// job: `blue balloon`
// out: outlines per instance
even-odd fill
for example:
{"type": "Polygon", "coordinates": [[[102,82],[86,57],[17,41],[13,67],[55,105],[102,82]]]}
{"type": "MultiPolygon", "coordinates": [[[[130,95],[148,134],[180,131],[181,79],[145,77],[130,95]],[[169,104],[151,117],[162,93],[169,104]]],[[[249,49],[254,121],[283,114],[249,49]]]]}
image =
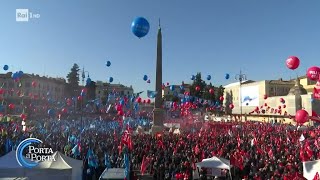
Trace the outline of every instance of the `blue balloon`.
{"type": "Polygon", "coordinates": [[[23,71],[19,71],[18,74],[18,78],[21,78],[23,75],[24,74],[23,71]]]}
{"type": "Polygon", "coordinates": [[[4,65],[3,70],[7,71],[9,68],[9,66],[8,65],[4,65]]]}
{"type": "Polygon", "coordinates": [[[113,77],[110,77],[109,80],[110,83],[113,82],[113,77]]]}
{"type": "Polygon", "coordinates": [[[229,79],[230,77],[230,76],[227,72],[225,75],[225,79],[229,79]]]}
{"type": "Polygon", "coordinates": [[[207,78],[207,80],[211,80],[211,75],[208,75],[207,78]]]}
{"type": "Polygon", "coordinates": [[[111,66],[111,62],[109,61],[107,61],[106,64],[107,67],[110,67],[111,66]]]}
{"type": "Polygon", "coordinates": [[[172,84],[170,87],[171,92],[172,91],[176,90],[175,89],[175,88],[172,84]]]}
{"type": "Polygon", "coordinates": [[[149,23],[145,18],[141,17],[137,17],[136,20],[135,18],[131,25],[131,29],[134,35],[138,37],[139,38],[141,38],[147,35],[149,31],[150,27],[149,23]]]}
{"type": "Polygon", "coordinates": [[[143,78],[144,81],[147,81],[148,80],[148,76],[146,75],[144,75],[143,78]]]}
{"type": "Polygon", "coordinates": [[[193,74],[191,77],[191,80],[195,80],[195,76],[193,74]]]}
{"type": "Polygon", "coordinates": [[[48,112],[49,117],[50,116],[54,116],[55,114],[55,113],[54,109],[49,109],[48,112]]]}

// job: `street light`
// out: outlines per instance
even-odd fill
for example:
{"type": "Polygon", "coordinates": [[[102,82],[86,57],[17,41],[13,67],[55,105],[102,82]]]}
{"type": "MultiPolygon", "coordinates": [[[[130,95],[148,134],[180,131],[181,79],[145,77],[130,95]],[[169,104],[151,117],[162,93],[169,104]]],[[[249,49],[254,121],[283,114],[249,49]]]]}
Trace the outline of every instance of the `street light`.
{"type": "Polygon", "coordinates": [[[89,74],[89,72],[84,70],[84,69],[83,67],[82,76],[82,85],[85,86],[84,82],[86,75],[85,77],[86,74],[84,73],[87,73],[87,82],[90,80],[91,81],[89,74]]]}
{"type": "MultiPolygon", "coordinates": [[[[80,107],[81,113],[80,117],[81,125],[81,133],[82,131],[84,129],[83,118],[83,107],[84,95],[83,97],[81,92],[80,97],[81,95],[80,103],[80,107]]],[[[82,75],[82,85],[85,86],[84,82],[86,75],[85,73],[87,73],[87,82],[89,81],[91,82],[91,80],[89,76],[89,72],[84,70],[84,66],[83,68],[82,75]]],[[[81,140],[81,134],[80,135],[80,142],[81,140]]],[[[87,84],[89,83],[87,83],[85,83],[87,84]]]]}
{"type": "Polygon", "coordinates": [[[239,87],[240,95],[240,116],[241,114],[240,118],[242,122],[242,94],[241,90],[242,82],[246,80],[247,80],[246,74],[243,74],[241,70],[240,69],[240,74],[236,74],[235,79],[238,80],[240,85],[239,84],[240,88],[239,87]]]}

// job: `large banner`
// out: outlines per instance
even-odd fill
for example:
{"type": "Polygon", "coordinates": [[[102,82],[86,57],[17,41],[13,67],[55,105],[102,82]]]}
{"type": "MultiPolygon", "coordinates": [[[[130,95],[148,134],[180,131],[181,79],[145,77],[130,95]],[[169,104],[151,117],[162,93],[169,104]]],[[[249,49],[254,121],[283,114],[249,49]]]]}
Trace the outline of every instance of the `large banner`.
{"type": "Polygon", "coordinates": [[[244,87],[242,86],[240,90],[239,98],[240,97],[241,97],[241,101],[239,102],[239,106],[259,106],[259,86],[252,86],[244,87]]]}

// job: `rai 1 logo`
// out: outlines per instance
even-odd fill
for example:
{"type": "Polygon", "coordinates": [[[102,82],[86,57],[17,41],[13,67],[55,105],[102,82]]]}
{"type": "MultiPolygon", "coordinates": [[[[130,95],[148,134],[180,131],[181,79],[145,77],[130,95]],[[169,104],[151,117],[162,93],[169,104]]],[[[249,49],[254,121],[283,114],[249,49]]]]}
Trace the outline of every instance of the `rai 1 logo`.
{"type": "Polygon", "coordinates": [[[46,161],[56,161],[54,155],[53,157],[53,152],[52,148],[40,148],[33,145],[35,144],[39,144],[43,143],[42,141],[36,138],[28,138],[24,140],[18,145],[16,152],[16,157],[17,161],[20,165],[20,166],[28,168],[32,168],[36,166],[41,162],[46,161]],[[23,154],[26,150],[27,152],[25,156],[25,158],[23,154]]]}

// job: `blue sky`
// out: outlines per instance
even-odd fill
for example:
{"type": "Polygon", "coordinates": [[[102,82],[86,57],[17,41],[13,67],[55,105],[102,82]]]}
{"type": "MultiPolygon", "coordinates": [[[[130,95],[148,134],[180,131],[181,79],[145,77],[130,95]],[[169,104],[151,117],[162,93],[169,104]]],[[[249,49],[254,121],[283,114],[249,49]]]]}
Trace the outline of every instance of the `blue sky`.
{"type": "MultiPolygon", "coordinates": [[[[44,74],[55,77],[65,77],[74,62],[89,71],[92,80],[102,80],[107,81],[111,75],[114,79],[114,83],[120,83],[133,86],[136,91],[154,89],[156,49],[156,35],[158,23],[160,17],[163,35],[163,81],[173,84],[179,84],[183,81],[190,82],[190,76],[201,71],[204,77],[210,74],[214,85],[223,85],[234,82],[234,76],[242,69],[249,79],[256,80],[286,78],[294,77],[296,74],[303,75],[308,67],[319,64],[320,56],[319,44],[320,40],[320,0],[270,0],[266,1],[248,0],[244,1],[234,0],[201,0],[197,1],[187,0],[97,0],[93,1],[85,0],[48,0],[44,1],[32,0],[25,1],[15,0],[2,0],[0,4],[0,65],[8,64],[12,70],[22,70],[28,73],[44,74]],[[151,26],[150,32],[146,37],[139,39],[133,35],[130,28],[132,20],[139,15],[147,18],[151,26]],[[34,19],[28,22],[15,22],[15,10],[20,8],[28,8],[31,12],[41,14],[40,19],[34,19]],[[301,64],[296,72],[287,69],[285,65],[286,58],[294,54],[300,58],[301,64]],[[142,80],[144,74],[150,76],[152,84],[148,84],[142,80]],[[109,59],[112,63],[111,67],[107,68],[104,63],[109,59]],[[224,79],[224,73],[229,73],[231,77],[228,81],[224,79]]],[[[4,72],[1,67],[0,73],[4,72]]]]}

